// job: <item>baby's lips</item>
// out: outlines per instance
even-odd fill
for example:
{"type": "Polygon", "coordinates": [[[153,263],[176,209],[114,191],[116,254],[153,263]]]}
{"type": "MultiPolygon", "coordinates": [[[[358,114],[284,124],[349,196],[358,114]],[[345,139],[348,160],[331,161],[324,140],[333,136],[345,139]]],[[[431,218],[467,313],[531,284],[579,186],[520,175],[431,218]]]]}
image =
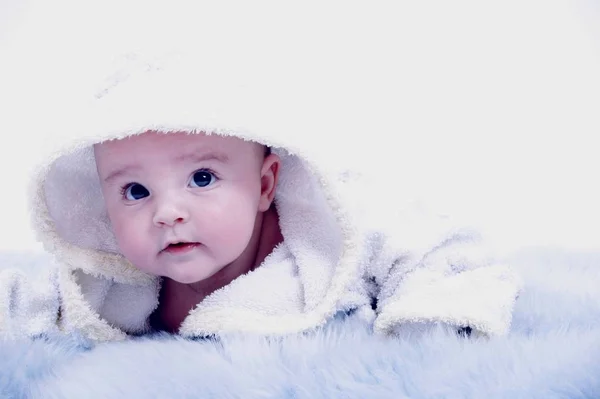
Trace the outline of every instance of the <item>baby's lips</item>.
{"type": "Polygon", "coordinates": [[[181,250],[185,249],[190,246],[199,246],[200,244],[199,242],[185,241],[179,241],[181,242],[176,242],[170,243],[160,252],[165,251],[174,250],[181,249],[181,250]]]}

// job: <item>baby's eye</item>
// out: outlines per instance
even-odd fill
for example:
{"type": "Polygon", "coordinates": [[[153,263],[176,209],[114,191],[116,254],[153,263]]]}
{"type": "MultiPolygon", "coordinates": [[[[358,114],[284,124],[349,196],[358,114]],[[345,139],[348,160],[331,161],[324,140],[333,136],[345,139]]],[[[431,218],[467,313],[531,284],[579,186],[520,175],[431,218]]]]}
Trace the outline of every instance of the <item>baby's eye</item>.
{"type": "Polygon", "coordinates": [[[123,187],[121,191],[122,196],[128,200],[133,201],[142,199],[150,195],[149,191],[143,186],[137,183],[132,183],[123,187]]]}
{"type": "Polygon", "coordinates": [[[206,170],[197,170],[192,176],[189,183],[191,187],[197,187],[201,188],[206,187],[213,183],[217,180],[216,176],[211,172],[206,170]]]}

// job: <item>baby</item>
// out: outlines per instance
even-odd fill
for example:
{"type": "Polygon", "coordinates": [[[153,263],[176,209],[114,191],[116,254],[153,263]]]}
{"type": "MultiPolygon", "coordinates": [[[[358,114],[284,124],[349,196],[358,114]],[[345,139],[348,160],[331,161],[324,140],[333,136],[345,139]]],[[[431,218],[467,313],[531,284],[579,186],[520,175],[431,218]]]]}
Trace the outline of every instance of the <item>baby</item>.
{"type": "Polygon", "coordinates": [[[351,107],[360,97],[347,102],[328,93],[328,80],[317,86],[300,74],[278,81],[276,63],[246,64],[241,75],[226,72],[238,62],[186,61],[176,57],[157,66],[118,70],[83,110],[71,110],[61,124],[46,130],[49,154],[32,179],[32,226],[58,266],[48,268],[47,277],[32,279],[14,269],[0,272],[0,332],[11,335],[35,336],[56,330],[66,334],[77,333],[96,341],[111,341],[162,330],[188,337],[215,336],[231,333],[281,335],[298,333],[323,326],[339,314],[360,318],[380,334],[424,331],[439,327],[486,336],[507,334],[510,326],[513,305],[519,291],[519,280],[507,266],[496,263],[486,252],[477,233],[456,227],[448,218],[430,216],[418,210],[380,209],[360,185],[356,191],[343,188],[331,165],[336,163],[335,150],[323,155],[327,134],[338,132],[364,134],[357,113],[332,107],[351,107]],[[339,124],[341,114],[352,123],[339,124]]]}
{"type": "Polygon", "coordinates": [[[278,223],[277,210],[272,206],[281,162],[277,155],[270,154],[267,147],[236,138],[179,133],[165,134],[149,132],[129,138],[95,145],[95,157],[102,191],[113,230],[121,252],[137,268],[150,274],[163,277],[159,305],[153,316],[154,324],[174,333],[190,311],[207,296],[244,274],[258,267],[283,239],[278,223]]]}

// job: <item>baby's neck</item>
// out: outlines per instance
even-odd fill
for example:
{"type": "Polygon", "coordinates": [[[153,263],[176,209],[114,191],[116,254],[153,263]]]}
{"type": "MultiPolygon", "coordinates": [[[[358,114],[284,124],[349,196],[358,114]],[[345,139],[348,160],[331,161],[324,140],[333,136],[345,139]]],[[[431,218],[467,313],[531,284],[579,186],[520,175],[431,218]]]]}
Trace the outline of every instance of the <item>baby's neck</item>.
{"type": "Polygon", "coordinates": [[[264,260],[283,239],[279,225],[278,215],[273,205],[269,210],[257,216],[254,233],[246,249],[239,258],[208,279],[190,284],[183,284],[168,278],[163,279],[159,301],[159,306],[152,317],[154,326],[170,332],[177,332],[181,324],[193,308],[205,298],[215,291],[227,285],[240,276],[260,266],[264,260]]]}

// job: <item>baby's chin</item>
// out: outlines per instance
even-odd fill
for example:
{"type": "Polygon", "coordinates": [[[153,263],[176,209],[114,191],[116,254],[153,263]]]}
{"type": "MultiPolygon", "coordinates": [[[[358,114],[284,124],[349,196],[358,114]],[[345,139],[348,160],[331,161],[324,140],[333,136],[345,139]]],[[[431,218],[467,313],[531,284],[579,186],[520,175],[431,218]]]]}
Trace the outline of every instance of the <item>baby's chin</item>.
{"type": "Polygon", "coordinates": [[[199,266],[191,262],[187,264],[166,265],[162,264],[149,267],[145,263],[145,267],[141,267],[132,262],[131,262],[137,269],[143,272],[156,277],[169,279],[181,284],[189,284],[200,283],[216,275],[223,267],[208,268],[199,266]]]}
{"type": "Polygon", "coordinates": [[[222,267],[218,267],[208,268],[195,265],[184,268],[180,267],[184,265],[178,265],[174,270],[170,270],[166,273],[162,274],[161,276],[172,280],[181,284],[198,284],[217,277],[216,275],[224,268],[222,267]]]}

